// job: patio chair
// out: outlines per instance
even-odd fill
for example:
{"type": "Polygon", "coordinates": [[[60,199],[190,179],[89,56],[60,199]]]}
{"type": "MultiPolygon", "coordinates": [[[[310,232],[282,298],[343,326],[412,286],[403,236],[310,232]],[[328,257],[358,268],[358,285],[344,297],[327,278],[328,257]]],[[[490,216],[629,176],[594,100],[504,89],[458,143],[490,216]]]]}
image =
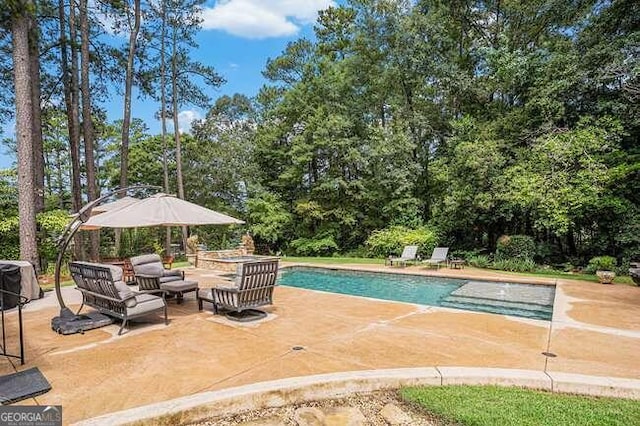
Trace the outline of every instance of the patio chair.
{"type": "Polygon", "coordinates": [[[198,290],[198,284],[197,282],[184,279],[184,271],[178,270],[168,270],[164,268],[162,260],[160,256],[156,254],[145,254],[147,255],[136,256],[131,258],[131,262],[139,289],[150,292],[155,291],[159,293],[163,291],[176,296],[178,305],[182,303],[184,293],[193,292],[198,290]]]}
{"type": "Polygon", "coordinates": [[[203,301],[212,302],[214,314],[218,313],[220,309],[240,313],[247,310],[254,310],[258,307],[269,305],[273,303],[272,295],[276,284],[279,259],[270,259],[247,262],[239,264],[237,268],[237,273],[234,281],[230,281],[228,286],[221,286],[210,289],[204,289],[198,292],[198,302],[199,310],[203,310],[203,301]]]}
{"type": "Polygon", "coordinates": [[[446,263],[449,247],[436,247],[433,251],[432,255],[430,259],[423,260],[423,263],[427,264],[431,267],[436,266],[439,270],[440,264],[446,263]]]}
{"type": "Polygon", "coordinates": [[[402,253],[400,257],[390,257],[386,260],[385,264],[388,262],[390,266],[397,264],[401,266],[405,266],[409,262],[415,262],[418,248],[418,246],[414,245],[405,246],[402,253]]]}

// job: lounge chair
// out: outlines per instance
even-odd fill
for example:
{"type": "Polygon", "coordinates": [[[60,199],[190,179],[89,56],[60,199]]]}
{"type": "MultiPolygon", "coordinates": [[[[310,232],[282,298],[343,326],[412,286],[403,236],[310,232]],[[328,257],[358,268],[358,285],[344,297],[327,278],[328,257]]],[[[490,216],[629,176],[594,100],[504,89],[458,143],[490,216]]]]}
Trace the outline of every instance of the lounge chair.
{"type": "Polygon", "coordinates": [[[279,259],[270,259],[247,262],[238,264],[236,275],[234,281],[229,281],[228,285],[220,286],[210,289],[203,289],[198,292],[198,302],[199,310],[203,310],[203,301],[212,302],[214,313],[218,313],[220,309],[240,313],[246,310],[254,310],[259,307],[273,304],[272,294],[276,284],[279,259]]]}
{"type": "Polygon", "coordinates": [[[435,265],[439,270],[440,264],[446,263],[449,247],[436,247],[433,251],[431,258],[423,260],[423,263],[427,264],[431,267],[435,265]]]}
{"type": "Polygon", "coordinates": [[[168,270],[164,268],[162,260],[158,254],[148,254],[131,258],[131,263],[135,274],[135,278],[140,290],[151,292],[156,291],[160,293],[163,291],[176,296],[178,304],[182,303],[184,293],[186,293],[198,290],[198,283],[194,281],[184,280],[184,271],[178,270],[168,270]]]}
{"type": "Polygon", "coordinates": [[[395,263],[401,266],[406,266],[407,262],[415,262],[417,254],[418,246],[414,245],[409,246],[405,246],[402,253],[400,257],[390,257],[386,260],[392,267],[395,263]]]}

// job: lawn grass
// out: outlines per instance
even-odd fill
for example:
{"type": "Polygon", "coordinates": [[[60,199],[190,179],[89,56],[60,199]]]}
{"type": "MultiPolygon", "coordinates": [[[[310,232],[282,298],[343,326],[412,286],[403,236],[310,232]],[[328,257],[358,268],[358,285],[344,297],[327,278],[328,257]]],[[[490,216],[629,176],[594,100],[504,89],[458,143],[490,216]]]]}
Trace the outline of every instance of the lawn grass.
{"type": "Polygon", "coordinates": [[[437,387],[403,388],[400,393],[402,398],[424,409],[448,423],[479,426],[508,425],[529,425],[533,426],[552,425],[636,425],[640,424],[640,405],[639,401],[609,398],[601,398],[561,394],[515,388],[492,386],[441,386],[437,387]]]}
{"type": "MultiPolygon", "coordinates": [[[[587,281],[599,283],[599,278],[595,275],[564,272],[550,270],[548,271],[522,272],[512,272],[496,270],[492,270],[495,271],[518,276],[531,276],[547,278],[553,278],[575,280],[587,281]]],[[[619,284],[634,285],[634,284],[630,276],[617,276],[614,280],[614,284],[619,284]]]]}
{"type": "Polygon", "coordinates": [[[302,257],[286,256],[282,256],[281,261],[301,263],[309,263],[332,264],[378,264],[382,265],[385,263],[385,259],[379,258],[367,258],[333,257],[302,257]]]}

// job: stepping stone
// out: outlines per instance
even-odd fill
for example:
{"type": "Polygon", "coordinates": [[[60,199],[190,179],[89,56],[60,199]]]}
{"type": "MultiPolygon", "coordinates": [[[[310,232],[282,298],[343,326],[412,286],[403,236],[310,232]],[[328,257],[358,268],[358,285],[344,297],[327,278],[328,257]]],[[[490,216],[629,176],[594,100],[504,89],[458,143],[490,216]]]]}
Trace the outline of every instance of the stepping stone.
{"type": "Polygon", "coordinates": [[[324,414],[319,408],[311,407],[301,407],[296,410],[294,414],[294,419],[299,426],[322,426],[324,421],[324,414]]]}
{"type": "Polygon", "coordinates": [[[267,417],[254,420],[240,423],[239,422],[238,426],[280,426],[283,424],[283,420],[280,417],[274,416],[270,417],[267,417]]]}
{"type": "Polygon", "coordinates": [[[303,407],[296,410],[294,415],[294,419],[299,426],[362,426],[366,424],[366,418],[358,408],[350,407],[331,407],[327,408],[303,407]]]}
{"type": "Polygon", "coordinates": [[[383,417],[385,421],[391,425],[409,425],[413,423],[412,418],[401,409],[401,408],[394,404],[389,403],[385,405],[379,414],[383,417]]]}

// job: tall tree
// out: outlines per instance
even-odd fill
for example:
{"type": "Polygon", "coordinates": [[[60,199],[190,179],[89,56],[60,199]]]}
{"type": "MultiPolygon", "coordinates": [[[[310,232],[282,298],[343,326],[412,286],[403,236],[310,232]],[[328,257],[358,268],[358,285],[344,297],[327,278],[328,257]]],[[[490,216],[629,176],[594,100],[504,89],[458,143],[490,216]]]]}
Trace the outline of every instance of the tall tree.
{"type": "MultiPolygon", "coordinates": [[[[129,134],[131,118],[131,101],[133,81],[134,65],[134,61],[136,54],[137,44],[137,40],[140,29],[141,17],[141,0],[133,0],[133,25],[130,25],[129,41],[127,57],[125,81],[124,106],[122,129],[121,162],[120,179],[120,188],[124,188],[128,186],[128,161],[129,139],[129,134]]],[[[130,18],[130,8],[128,0],[125,8],[125,12],[130,18]]],[[[126,195],[122,192],[121,196],[126,195]]]]}
{"type": "Polygon", "coordinates": [[[34,115],[33,92],[30,79],[32,75],[29,43],[30,23],[36,7],[31,0],[12,0],[10,4],[12,14],[11,27],[13,50],[13,66],[16,112],[16,128],[18,163],[18,205],[20,221],[19,231],[20,241],[20,258],[31,262],[39,267],[39,259],[37,247],[36,224],[36,214],[34,194],[32,188],[34,187],[33,134],[34,127],[33,122],[34,115]]]}
{"type": "MultiPolygon", "coordinates": [[[[96,177],[96,171],[94,147],[94,128],[92,114],[91,94],[89,70],[90,61],[89,52],[90,47],[89,32],[88,0],[80,0],[80,10],[81,54],[81,81],[82,103],[82,120],[87,186],[87,191],[88,201],[92,201],[98,198],[98,191],[96,177]]],[[[99,235],[97,230],[90,233],[90,255],[92,260],[99,261],[99,235]]]]}

